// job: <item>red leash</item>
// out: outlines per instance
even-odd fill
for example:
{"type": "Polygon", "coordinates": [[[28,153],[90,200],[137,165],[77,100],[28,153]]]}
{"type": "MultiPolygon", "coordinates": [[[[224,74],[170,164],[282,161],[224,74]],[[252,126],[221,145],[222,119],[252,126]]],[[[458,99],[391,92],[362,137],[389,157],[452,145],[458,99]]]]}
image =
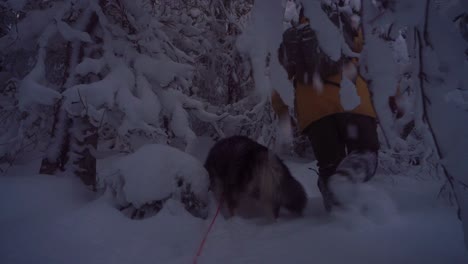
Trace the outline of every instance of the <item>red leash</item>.
{"type": "Polygon", "coordinates": [[[214,225],[216,219],[220,211],[223,201],[223,196],[221,196],[218,206],[217,210],[209,226],[201,243],[199,247],[193,263],[195,264],[197,263],[197,259],[201,254],[205,243],[207,239],[209,233],[214,225]]]}

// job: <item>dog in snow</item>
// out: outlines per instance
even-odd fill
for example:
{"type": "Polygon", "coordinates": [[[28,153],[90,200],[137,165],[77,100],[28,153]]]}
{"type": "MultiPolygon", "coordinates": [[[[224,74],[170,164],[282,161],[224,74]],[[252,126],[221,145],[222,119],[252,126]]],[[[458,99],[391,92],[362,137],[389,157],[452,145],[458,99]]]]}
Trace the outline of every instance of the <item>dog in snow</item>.
{"type": "Polygon", "coordinates": [[[288,168],[279,157],[266,147],[244,136],[233,136],[219,140],[210,150],[204,165],[209,174],[210,182],[210,187],[218,201],[224,198],[224,203],[229,210],[231,216],[235,215],[235,210],[238,208],[240,199],[246,197],[259,201],[266,212],[276,220],[279,214],[280,208],[284,207],[294,214],[301,216],[307,203],[307,197],[304,189],[300,183],[292,176],[288,168]]]}

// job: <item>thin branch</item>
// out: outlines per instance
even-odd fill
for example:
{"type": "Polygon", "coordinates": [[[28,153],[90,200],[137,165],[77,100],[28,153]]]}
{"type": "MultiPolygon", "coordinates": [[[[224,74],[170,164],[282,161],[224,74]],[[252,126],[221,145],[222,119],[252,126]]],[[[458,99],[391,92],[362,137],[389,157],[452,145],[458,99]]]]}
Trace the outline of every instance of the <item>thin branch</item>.
{"type": "Polygon", "coordinates": [[[423,35],[424,33],[424,40],[426,45],[433,49],[433,46],[430,40],[428,30],[428,24],[429,12],[430,0],[426,0],[425,13],[424,30],[423,35]]]}
{"type": "Polygon", "coordinates": [[[391,24],[388,29],[387,32],[387,39],[390,40],[394,41],[395,40],[391,38],[391,34],[394,24],[395,23],[391,23],[391,24]]]}
{"type": "Polygon", "coordinates": [[[19,154],[23,152],[26,148],[32,145],[37,145],[38,143],[38,139],[36,135],[36,139],[32,140],[26,144],[24,144],[25,139],[22,139],[21,143],[21,147],[15,151],[14,150],[14,154],[9,158],[7,158],[8,166],[4,169],[2,169],[2,173],[5,174],[8,172],[11,167],[13,167],[14,164],[19,154]]]}
{"type": "Polygon", "coordinates": [[[55,136],[56,127],[59,121],[60,112],[59,114],[59,112],[61,108],[63,99],[61,99],[55,103],[54,106],[54,117],[51,130],[51,137],[54,138],[55,136]]]}
{"type": "Polygon", "coordinates": [[[468,184],[464,183],[463,181],[457,180],[457,183],[463,187],[463,188],[468,189],[468,184]]]}
{"type": "Polygon", "coordinates": [[[455,17],[455,18],[451,21],[455,23],[456,21],[457,23],[457,19],[458,20],[467,14],[465,13],[461,13],[461,14],[455,17]]]}
{"type": "Polygon", "coordinates": [[[432,104],[431,99],[430,101],[429,97],[425,96],[423,98],[425,102],[427,102],[430,106],[432,104]]]}
{"type": "Polygon", "coordinates": [[[425,93],[425,82],[426,80],[424,71],[423,56],[423,48],[421,36],[419,29],[415,29],[416,39],[417,45],[418,43],[418,48],[419,72],[418,76],[420,83],[420,87],[421,95],[423,99],[423,105],[422,103],[423,111],[423,121],[427,122],[427,114],[426,103],[425,98],[427,97],[425,93]]]}
{"type": "Polygon", "coordinates": [[[211,124],[215,130],[221,138],[225,138],[225,135],[223,131],[221,130],[216,122],[211,122],[211,124]]]}
{"type": "Polygon", "coordinates": [[[88,115],[88,109],[87,102],[85,105],[85,102],[82,97],[80,91],[80,89],[77,89],[77,90],[79,97],[80,101],[82,104],[86,112],[86,115],[88,115]]]}
{"type": "Polygon", "coordinates": [[[447,179],[440,189],[437,196],[438,199],[441,197],[444,192],[445,191],[446,191],[448,183],[447,179]]]}
{"type": "Polygon", "coordinates": [[[107,108],[105,109],[104,110],[104,111],[102,115],[98,129],[98,132],[102,127],[103,122],[106,112],[107,112],[107,108]]]}
{"type": "Polygon", "coordinates": [[[15,20],[14,20],[15,22],[14,23],[16,35],[14,40],[13,38],[12,44],[11,42],[8,46],[7,45],[5,49],[7,49],[11,47],[19,38],[18,22],[19,14],[15,12],[13,12],[15,16],[15,20]]]}
{"type": "MultiPolygon", "coordinates": [[[[444,157],[441,150],[440,145],[437,138],[431,122],[427,114],[427,102],[424,98],[428,97],[425,94],[426,89],[425,85],[426,81],[424,78],[424,71],[423,50],[424,48],[422,42],[421,34],[419,30],[420,29],[416,29],[417,38],[419,47],[419,66],[420,74],[418,75],[420,82],[420,86],[421,96],[423,97],[422,103],[423,111],[423,122],[426,123],[429,129],[431,137],[436,149],[439,159],[443,159],[444,157]]],[[[443,170],[443,172],[450,187],[453,192],[453,198],[454,198],[458,208],[457,211],[458,218],[461,219],[461,210],[458,196],[455,189],[454,177],[450,174],[444,164],[440,164],[443,170]]]]}

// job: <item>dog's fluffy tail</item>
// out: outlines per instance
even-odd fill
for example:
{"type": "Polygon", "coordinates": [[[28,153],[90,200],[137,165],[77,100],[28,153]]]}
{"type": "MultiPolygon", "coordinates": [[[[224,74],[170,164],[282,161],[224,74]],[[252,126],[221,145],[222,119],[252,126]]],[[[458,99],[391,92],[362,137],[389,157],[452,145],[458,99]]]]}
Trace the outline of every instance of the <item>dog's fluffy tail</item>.
{"type": "Polygon", "coordinates": [[[255,168],[253,172],[254,178],[253,187],[257,189],[260,200],[267,202],[275,201],[279,199],[278,187],[281,183],[281,176],[279,165],[277,161],[276,162],[277,157],[269,151],[268,152],[264,152],[259,155],[255,163],[256,164],[255,168]]]}

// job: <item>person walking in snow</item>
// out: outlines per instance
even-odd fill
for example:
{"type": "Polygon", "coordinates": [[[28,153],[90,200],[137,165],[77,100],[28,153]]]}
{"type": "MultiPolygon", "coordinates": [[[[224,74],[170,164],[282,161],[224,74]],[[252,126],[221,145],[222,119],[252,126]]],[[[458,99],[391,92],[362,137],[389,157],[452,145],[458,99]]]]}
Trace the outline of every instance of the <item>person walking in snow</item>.
{"type": "MultiPolygon", "coordinates": [[[[293,83],[295,91],[295,111],[298,129],[309,138],[315,154],[319,170],[318,187],[322,195],[325,207],[328,212],[335,206],[339,206],[347,202],[338,200],[330,181],[346,179],[354,183],[370,180],[375,173],[377,166],[377,152],[379,148],[379,143],[377,133],[376,114],[371,101],[371,96],[366,82],[357,71],[358,62],[356,58],[343,58],[335,63],[320,51],[315,33],[310,27],[310,20],[304,16],[304,10],[302,6],[296,21],[292,21],[292,26],[284,32],[283,39],[278,52],[279,60],[293,83]],[[349,81],[360,100],[352,106],[344,105],[340,96],[340,92],[349,81]]],[[[358,28],[353,28],[348,24],[343,26],[344,38],[351,49],[357,54],[362,50],[363,42],[362,31],[358,28]]],[[[272,106],[277,115],[282,118],[289,114],[288,108],[284,103],[278,93],[274,91],[272,95],[272,106]]]]}

